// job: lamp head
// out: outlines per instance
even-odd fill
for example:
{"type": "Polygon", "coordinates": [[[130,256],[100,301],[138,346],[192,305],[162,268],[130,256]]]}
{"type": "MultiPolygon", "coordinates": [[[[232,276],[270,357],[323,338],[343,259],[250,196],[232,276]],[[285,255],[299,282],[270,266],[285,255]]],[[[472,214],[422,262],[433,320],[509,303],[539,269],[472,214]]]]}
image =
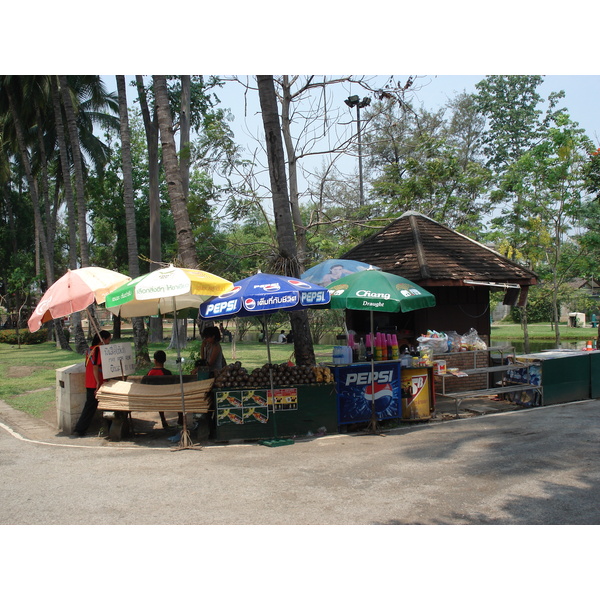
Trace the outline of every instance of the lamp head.
{"type": "Polygon", "coordinates": [[[347,105],[350,108],[358,105],[360,101],[358,95],[354,95],[349,97],[344,101],[347,105]]]}

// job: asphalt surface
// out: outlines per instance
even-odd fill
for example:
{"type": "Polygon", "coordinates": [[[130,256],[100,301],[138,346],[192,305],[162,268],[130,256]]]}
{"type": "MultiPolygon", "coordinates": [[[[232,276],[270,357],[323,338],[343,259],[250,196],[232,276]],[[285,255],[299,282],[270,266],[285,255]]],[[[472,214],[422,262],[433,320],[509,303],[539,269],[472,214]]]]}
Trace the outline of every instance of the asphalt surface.
{"type": "Polygon", "coordinates": [[[297,440],[292,446],[269,447],[256,444],[207,445],[177,452],[147,440],[113,443],[98,437],[74,438],[57,433],[51,426],[0,403],[0,524],[24,525],[85,524],[127,525],[134,524],[294,525],[521,524],[600,524],[600,460],[600,401],[592,400],[398,428],[382,435],[338,434],[297,440]]]}

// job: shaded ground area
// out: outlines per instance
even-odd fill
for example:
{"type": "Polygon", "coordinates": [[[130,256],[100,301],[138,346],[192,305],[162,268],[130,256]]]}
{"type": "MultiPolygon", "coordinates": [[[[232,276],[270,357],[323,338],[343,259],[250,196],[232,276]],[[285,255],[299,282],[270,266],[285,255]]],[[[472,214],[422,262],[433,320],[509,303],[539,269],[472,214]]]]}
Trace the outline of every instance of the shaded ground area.
{"type": "MultiPolygon", "coordinates": [[[[198,450],[173,452],[162,442],[164,434],[159,431],[114,445],[99,437],[78,439],[58,435],[48,427],[34,431],[32,423],[14,423],[14,428],[41,442],[30,443],[0,426],[0,518],[2,524],[471,524],[600,524],[600,467],[597,459],[600,446],[600,402],[592,400],[454,420],[431,422],[391,430],[379,435],[361,433],[300,439],[293,445],[272,448],[256,444],[204,445],[198,450]]],[[[18,418],[0,402],[0,422],[18,418]]]]}

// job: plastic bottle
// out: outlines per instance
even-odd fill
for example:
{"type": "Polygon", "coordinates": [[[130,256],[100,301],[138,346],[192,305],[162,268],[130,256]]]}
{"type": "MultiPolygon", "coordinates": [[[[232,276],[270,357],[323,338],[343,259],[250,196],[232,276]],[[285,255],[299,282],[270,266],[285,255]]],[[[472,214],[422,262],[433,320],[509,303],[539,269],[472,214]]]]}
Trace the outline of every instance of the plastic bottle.
{"type": "Polygon", "coordinates": [[[364,343],[363,338],[360,338],[358,355],[359,353],[359,361],[364,361],[366,358],[366,348],[364,343]]]}
{"type": "Polygon", "coordinates": [[[387,360],[387,342],[385,336],[386,335],[382,333],[378,333],[379,339],[378,345],[380,346],[381,350],[381,360],[387,360]]]}
{"type": "Polygon", "coordinates": [[[347,340],[347,345],[353,348],[355,343],[354,340],[354,334],[352,333],[348,333],[347,340]]]}
{"type": "Polygon", "coordinates": [[[391,339],[392,359],[395,360],[399,360],[399,348],[396,334],[392,334],[394,335],[391,335],[391,339]]]}
{"type": "Polygon", "coordinates": [[[381,340],[381,334],[377,333],[375,337],[375,361],[379,361],[383,360],[383,348],[381,340]]]}
{"type": "Polygon", "coordinates": [[[394,348],[393,337],[390,333],[388,336],[388,348],[389,346],[388,352],[388,356],[390,360],[394,359],[395,352],[394,348]]]}

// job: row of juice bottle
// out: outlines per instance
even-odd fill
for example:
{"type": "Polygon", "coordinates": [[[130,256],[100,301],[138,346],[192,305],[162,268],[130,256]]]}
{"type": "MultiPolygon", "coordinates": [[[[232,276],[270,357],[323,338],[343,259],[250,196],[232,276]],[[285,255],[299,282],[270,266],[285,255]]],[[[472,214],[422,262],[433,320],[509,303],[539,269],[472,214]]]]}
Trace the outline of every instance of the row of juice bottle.
{"type": "Polygon", "coordinates": [[[398,341],[396,334],[387,334],[379,332],[373,336],[373,341],[371,334],[366,334],[366,341],[362,339],[357,343],[353,334],[348,334],[348,344],[352,349],[353,357],[353,361],[371,360],[371,348],[373,347],[374,358],[376,361],[385,360],[397,360],[400,358],[398,341]]]}

